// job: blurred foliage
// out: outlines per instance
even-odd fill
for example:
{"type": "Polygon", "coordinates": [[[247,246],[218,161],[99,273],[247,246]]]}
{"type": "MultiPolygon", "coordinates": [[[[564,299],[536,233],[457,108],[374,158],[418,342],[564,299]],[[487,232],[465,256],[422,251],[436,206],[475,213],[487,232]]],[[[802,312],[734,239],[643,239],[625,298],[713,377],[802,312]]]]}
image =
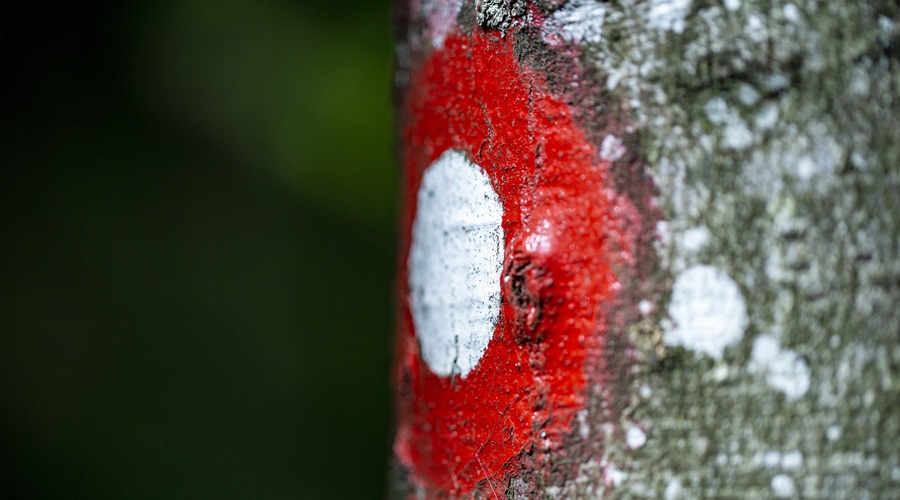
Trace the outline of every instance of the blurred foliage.
{"type": "Polygon", "coordinates": [[[143,14],[138,50],[141,54],[133,71],[140,90],[150,107],[181,122],[188,129],[202,131],[221,148],[248,162],[279,172],[303,197],[327,207],[383,224],[391,219],[393,178],[378,167],[391,164],[391,133],[385,119],[389,116],[389,51],[387,3],[320,2],[303,7],[285,2],[240,0],[195,0],[190,2],[174,1],[143,14]]]}
{"type": "Polygon", "coordinates": [[[0,498],[369,498],[382,496],[389,430],[388,369],[391,321],[395,183],[390,120],[388,2],[308,2],[229,0],[144,3],[2,4],[3,69],[0,73],[0,225],[0,462],[4,470],[0,498]]]}

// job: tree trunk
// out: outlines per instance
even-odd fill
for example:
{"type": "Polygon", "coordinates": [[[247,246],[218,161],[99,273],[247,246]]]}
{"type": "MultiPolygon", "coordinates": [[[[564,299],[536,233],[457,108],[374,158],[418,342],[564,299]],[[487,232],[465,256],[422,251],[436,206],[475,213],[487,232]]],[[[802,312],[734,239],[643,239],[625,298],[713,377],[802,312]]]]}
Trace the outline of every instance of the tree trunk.
{"type": "Polygon", "coordinates": [[[397,427],[390,493],[396,497],[727,497],[892,498],[900,491],[900,150],[900,7],[895,0],[824,1],[820,0],[399,0],[396,6],[398,154],[404,173],[395,375],[397,427]]]}

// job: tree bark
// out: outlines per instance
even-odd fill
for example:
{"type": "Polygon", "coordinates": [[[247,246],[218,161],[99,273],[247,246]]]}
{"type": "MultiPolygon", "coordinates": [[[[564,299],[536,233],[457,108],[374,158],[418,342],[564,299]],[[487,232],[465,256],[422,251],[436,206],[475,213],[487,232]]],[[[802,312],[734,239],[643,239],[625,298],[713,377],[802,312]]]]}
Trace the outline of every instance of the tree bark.
{"type": "MultiPolygon", "coordinates": [[[[395,383],[398,428],[391,476],[392,497],[711,498],[892,498],[900,489],[900,181],[900,7],[895,0],[828,1],[824,0],[398,0],[395,11],[398,154],[404,173],[395,383]],[[464,351],[456,329],[447,334],[457,343],[430,347],[422,316],[444,306],[450,323],[493,299],[487,292],[465,308],[421,298],[441,275],[416,270],[446,256],[423,228],[424,178],[447,150],[484,171],[502,206],[501,240],[496,267],[497,302],[483,350],[464,351]],[[533,249],[543,227],[552,227],[546,253],[533,249]],[[439,357],[450,356],[446,370],[435,368],[439,357]],[[525,368],[503,356],[523,356],[525,368]]],[[[462,225],[460,245],[481,249],[485,243],[462,225]]]]}

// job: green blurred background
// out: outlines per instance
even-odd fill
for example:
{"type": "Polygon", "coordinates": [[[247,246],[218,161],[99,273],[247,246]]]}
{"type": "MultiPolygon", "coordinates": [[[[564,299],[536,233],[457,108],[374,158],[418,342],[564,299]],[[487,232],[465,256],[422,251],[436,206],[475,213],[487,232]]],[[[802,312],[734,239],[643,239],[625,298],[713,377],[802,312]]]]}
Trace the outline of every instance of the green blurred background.
{"type": "Polygon", "coordinates": [[[388,1],[184,0],[153,2],[2,2],[2,15],[0,234],[0,464],[0,498],[156,499],[161,498],[377,498],[383,495],[389,427],[389,373],[396,180],[391,129],[388,1]]]}

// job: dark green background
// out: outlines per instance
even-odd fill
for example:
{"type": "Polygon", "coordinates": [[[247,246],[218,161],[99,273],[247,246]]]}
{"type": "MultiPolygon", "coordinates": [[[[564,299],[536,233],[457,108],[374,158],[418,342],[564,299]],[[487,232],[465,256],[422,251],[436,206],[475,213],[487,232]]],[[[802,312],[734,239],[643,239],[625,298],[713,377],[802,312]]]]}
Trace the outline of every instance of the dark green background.
{"type": "Polygon", "coordinates": [[[396,181],[390,121],[390,45],[387,1],[184,0],[147,3],[2,3],[0,235],[0,453],[2,498],[380,498],[389,443],[389,380],[396,181]]]}

